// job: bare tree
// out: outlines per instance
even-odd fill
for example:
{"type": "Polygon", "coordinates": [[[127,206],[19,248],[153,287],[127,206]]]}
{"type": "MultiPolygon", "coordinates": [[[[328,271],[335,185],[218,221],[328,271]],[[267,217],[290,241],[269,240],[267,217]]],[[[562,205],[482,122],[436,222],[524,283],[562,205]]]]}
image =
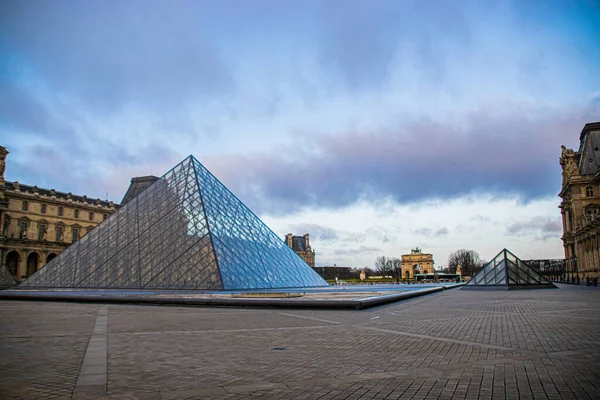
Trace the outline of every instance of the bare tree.
{"type": "Polygon", "coordinates": [[[384,277],[390,274],[392,270],[392,265],[389,261],[389,259],[384,256],[380,256],[376,258],[374,265],[375,269],[380,275],[384,277]]]}
{"type": "Polygon", "coordinates": [[[478,253],[472,250],[461,249],[449,255],[448,262],[448,269],[450,273],[456,273],[457,267],[459,264],[462,270],[462,274],[468,276],[473,276],[476,272],[480,270],[482,266],[480,258],[478,253]]]}
{"type": "Polygon", "coordinates": [[[388,257],[387,262],[389,265],[389,270],[395,275],[396,279],[400,279],[401,269],[401,260],[398,258],[389,258],[388,257]]]}

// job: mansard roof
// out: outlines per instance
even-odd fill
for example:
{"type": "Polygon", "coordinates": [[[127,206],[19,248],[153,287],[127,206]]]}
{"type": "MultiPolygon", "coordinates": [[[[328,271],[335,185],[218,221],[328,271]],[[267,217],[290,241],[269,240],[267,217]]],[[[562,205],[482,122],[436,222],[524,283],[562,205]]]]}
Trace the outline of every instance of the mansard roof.
{"type": "Polygon", "coordinates": [[[104,207],[113,207],[118,208],[120,205],[110,201],[98,199],[90,198],[84,195],[79,195],[57,191],[53,189],[48,189],[15,182],[6,181],[5,184],[7,190],[15,191],[18,184],[19,191],[32,194],[37,193],[41,195],[50,197],[54,196],[58,199],[65,200],[71,199],[74,201],[84,203],[91,205],[100,205],[104,207]]]}

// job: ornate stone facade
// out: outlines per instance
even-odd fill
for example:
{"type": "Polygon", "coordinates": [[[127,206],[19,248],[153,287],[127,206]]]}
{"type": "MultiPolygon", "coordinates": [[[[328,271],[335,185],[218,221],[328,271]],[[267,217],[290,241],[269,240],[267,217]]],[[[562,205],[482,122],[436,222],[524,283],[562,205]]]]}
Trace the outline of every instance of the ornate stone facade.
{"type": "Polygon", "coordinates": [[[315,266],[315,253],[312,249],[309,243],[309,235],[308,233],[303,236],[294,236],[290,233],[286,235],[285,240],[286,244],[291,248],[310,266],[314,268],[315,266]]]}
{"type": "Polygon", "coordinates": [[[0,267],[6,267],[18,283],[28,277],[60,253],[73,242],[77,240],[115,211],[118,206],[113,203],[57,191],[53,189],[46,189],[4,180],[4,173],[8,151],[0,145],[0,267]]]}
{"type": "Polygon", "coordinates": [[[421,274],[434,273],[434,266],[433,255],[428,253],[422,253],[422,250],[417,247],[416,249],[412,249],[410,254],[405,254],[401,256],[402,268],[402,277],[405,279],[413,279],[416,274],[421,274]]]}
{"type": "Polygon", "coordinates": [[[562,238],[566,263],[566,274],[565,279],[570,282],[579,282],[600,277],[600,142],[600,122],[593,122],[585,125],[580,135],[580,145],[577,152],[562,145],[561,157],[559,161],[562,168],[562,187],[559,195],[562,199],[560,206],[562,216],[563,232],[562,238]]]}

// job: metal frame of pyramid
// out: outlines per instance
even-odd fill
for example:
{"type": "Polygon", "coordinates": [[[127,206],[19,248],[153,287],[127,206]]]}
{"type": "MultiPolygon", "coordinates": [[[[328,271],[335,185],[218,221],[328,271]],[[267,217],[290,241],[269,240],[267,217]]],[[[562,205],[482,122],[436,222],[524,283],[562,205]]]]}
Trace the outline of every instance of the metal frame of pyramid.
{"type": "Polygon", "coordinates": [[[130,201],[20,285],[29,288],[179,289],[207,290],[242,290],[329,286],[326,282],[197,160],[190,155],[135,198],[130,201]]]}
{"type": "Polygon", "coordinates": [[[495,289],[499,290],[522,289],[553,288],[557,287],[512,253],[506,249],[503,250],[471,278],[461,289],[495,289]]]}

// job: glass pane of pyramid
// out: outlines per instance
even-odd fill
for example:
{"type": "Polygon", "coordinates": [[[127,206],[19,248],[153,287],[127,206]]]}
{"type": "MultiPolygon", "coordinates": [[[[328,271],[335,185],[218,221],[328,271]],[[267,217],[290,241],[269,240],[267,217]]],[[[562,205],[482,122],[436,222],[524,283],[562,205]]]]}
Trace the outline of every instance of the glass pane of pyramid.
{"type": "Polygon", "coordinates": [[[207,217],[223,283],[223,287],[229,289],[327,286],[326,282],[311,268],[252,212],[207,170],[204,166],[194,159],[194,164],[207,217]]]}
{"type": "Polygon", "coordinates": [[[21,285],[28,287],[162,289],[252,289],[321,286],[327,286],[326,282],[315,272],[219,181],[191,155],[49,263],[21,285]]]}

